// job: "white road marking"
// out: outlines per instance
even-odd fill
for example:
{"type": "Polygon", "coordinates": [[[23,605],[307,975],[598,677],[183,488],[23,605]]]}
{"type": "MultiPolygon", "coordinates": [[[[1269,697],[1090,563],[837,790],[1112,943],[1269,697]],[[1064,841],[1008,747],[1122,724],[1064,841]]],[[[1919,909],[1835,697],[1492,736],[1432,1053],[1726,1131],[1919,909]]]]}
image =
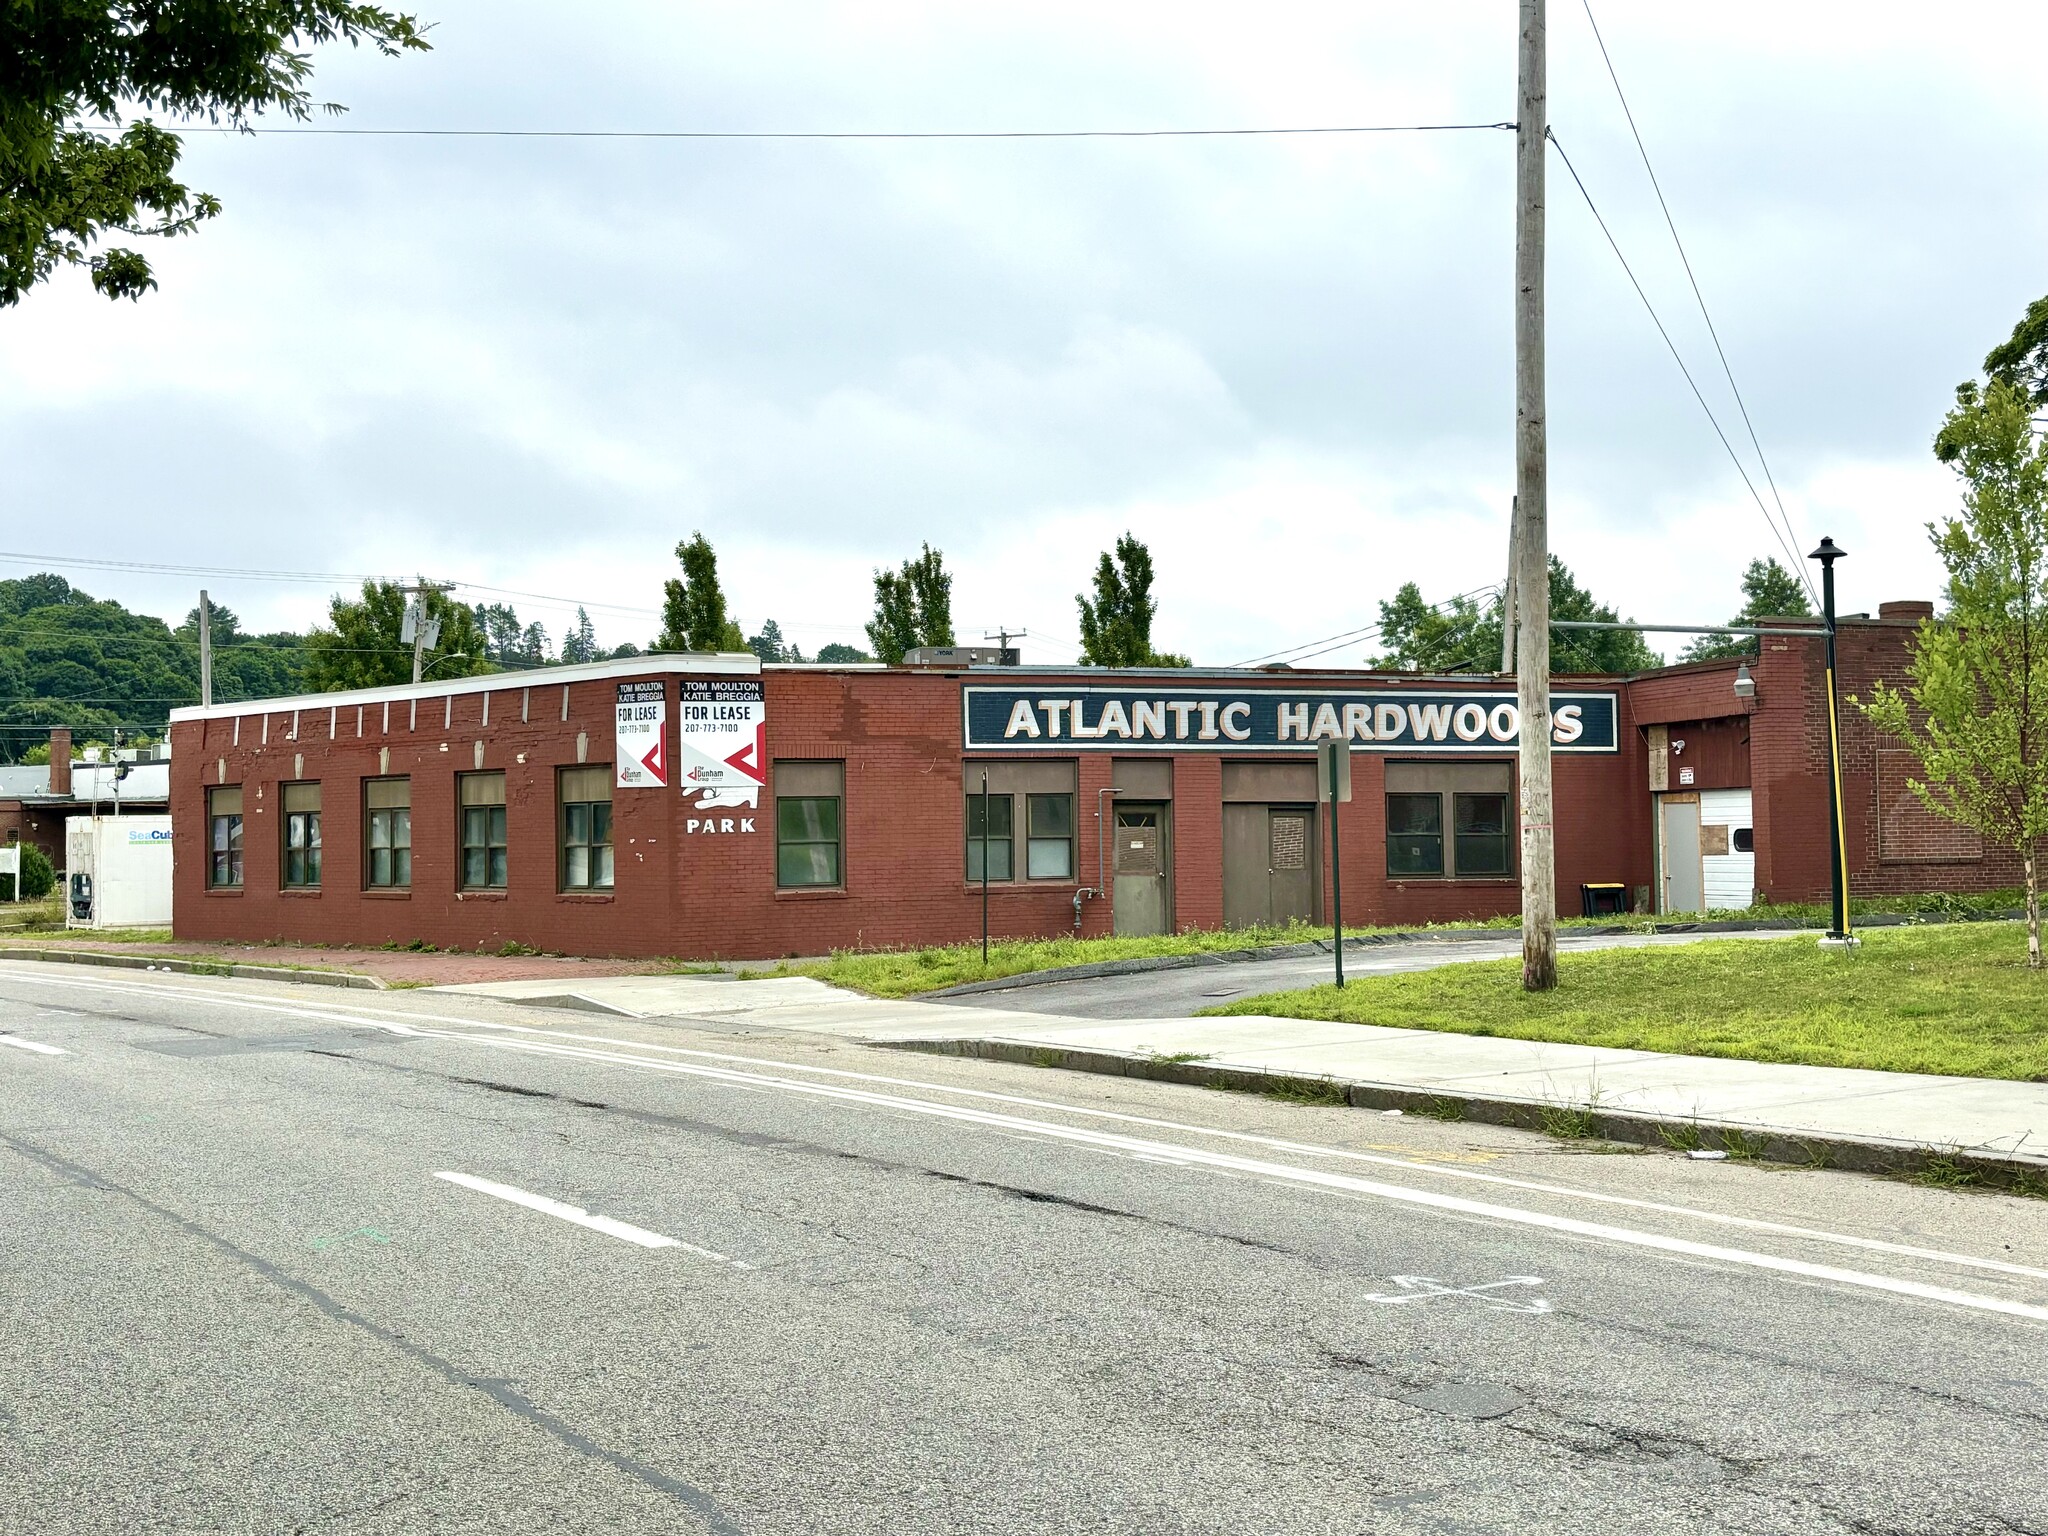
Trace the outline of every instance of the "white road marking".
{"type": "Polygon", "coordinates": [[[1371,1302],[1396,1305],[1456,1296],[1478,1300],[1490,1310],[1509,1311],[1533,1315],[1547,1315],[1553,1310],[1551,1301],[1535,1297],[1527,1302],[1515,1302],[1494,1293],[1506,1288],[1537,1287],[1545,1283],[1540,1277],[1512,1276],[1496,1281],[1459,1288],[1447,1285],[1430,1277],[1398,1275],[1390,1278],[1403,1290],[1398,1294],[1370,1293],[1361,1298],[1371,1302]]]}
{"type": "Polygon", "coordinates": [[[54,1055],[70,1054],[65,1049],[18,1037],[8,1033],[0,1033],[0,1045],[7,1046],[39,1054],[54,1055]]]}
{"type": "Polygon", "coordinates": [[[952,1105],[634,1054],[649,1051],[917,1088],[926,1091],[1039,1106],[1064,1113],[1122,1121],[1253,1143],[1314,1156],[1339,1157],[1441,1176],[1456,1177],[2031,1278],[2048,1279],[2046,1270],[1810,1229],[1385,1157],[987,1092],[864,1074],[447,1016],[380,1013],[359,1007],[321,1009],[190,988],[23,976],[11,974],[44,985],[113,992],[143,992],[178,999],[200,996],[225,1006],[375,1027],[394,1033],[602,1064],[627,1066],[936,1118],[1213,1170],[1242,1172],[1283,1184],[1314,1187],[1617,1244],[2038,1321],[2048,1321],[2048,1306],[1965,1292],[1914,1281],[1474,1200],[1341,1174],[952,1105]],[[539,1037],[533,1041],[415,1027],[427,1021],[539,1037]],[[630,1051],[595,1050],[561,1043],[571,1039],[628,1046],[630,1051]]]}
{"type": "Polygon", "coordinates": [[[608,1217],[593,1214],[584,1209],[521,1189],[453,1171],[435,1171],[434,1177],[604,1234],[649,1249],[678,1248],[710,1260],[744,1269],[753,1268],[726,1255],[608,1217]]]}

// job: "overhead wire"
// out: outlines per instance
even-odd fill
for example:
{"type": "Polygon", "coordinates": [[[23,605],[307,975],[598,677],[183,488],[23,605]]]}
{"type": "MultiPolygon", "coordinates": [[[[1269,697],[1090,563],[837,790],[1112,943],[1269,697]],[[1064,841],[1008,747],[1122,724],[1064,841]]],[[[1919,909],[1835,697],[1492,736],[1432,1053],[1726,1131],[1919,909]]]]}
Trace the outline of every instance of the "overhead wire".
{"type": "MultiPolygon", "coordinates": [[[[1794,547],[1800,542],[1778,489],[1763,448],[1699,284],[1613,62],[1588,0],[1581,0],[1585,13],[1667,226],[1769,488],[1780,520],[1794,547]]],[[[1804,561],[1795,559],[1793,567],[1817,607],[1821,601],[1804,561]]]]}
{"type": "Polygon", "coordinates": [[[1803,561],[1793,551],[1728,438],[1657,311],[1636,275],[1572,161],[1553,131],[1546,134],[1559,155],[1611,248],[1725,450],[1780,546],[1786,553],[1794,568],[1803,568],[1803,561]]]}
{"type": "MultiPolygon", "coordinates": [[[[1514,122],[1464,122],[1458,123],[1115,129],[997,130],[654,130],[365,127],[304,125],[257,127],[253,125],[182,125],[175,131],[247,136],[320,136],[509,139],[817,141],[949,141],[1130,139],[1305,136],[1515,130],[1514,122]]],[[[107,132],[119,126],[114,124],[88,124],[89,128],[107,132]]]]}

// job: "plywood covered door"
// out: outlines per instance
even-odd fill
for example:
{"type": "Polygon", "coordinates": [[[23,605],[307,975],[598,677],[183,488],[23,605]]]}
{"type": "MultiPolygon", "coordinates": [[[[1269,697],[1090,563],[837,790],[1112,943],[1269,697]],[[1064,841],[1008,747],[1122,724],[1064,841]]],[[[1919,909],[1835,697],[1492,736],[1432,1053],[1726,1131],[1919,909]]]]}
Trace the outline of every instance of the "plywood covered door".
{"type": "Polygon", "coordinates": [[[1661,912],[1671,913],[1694,913],[1704,911],[1704,883],[1701,857],[1700,806],[1696,795],[1669,796],[1660,799],[1662,890],[1661,912]]]}

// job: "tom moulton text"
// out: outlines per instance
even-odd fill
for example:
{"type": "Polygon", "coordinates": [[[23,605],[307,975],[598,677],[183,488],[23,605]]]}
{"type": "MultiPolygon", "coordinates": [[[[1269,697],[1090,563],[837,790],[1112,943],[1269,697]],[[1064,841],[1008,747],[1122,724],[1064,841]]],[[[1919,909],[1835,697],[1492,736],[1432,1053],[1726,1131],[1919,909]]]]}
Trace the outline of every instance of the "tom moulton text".
{"type": "MultiPolygon", "coordinates": [[[[1318,740],[1337,738],[1364,750],[1442,753],[1501,752],[1515,749],[1521,719],[1514,693],[1482,691],[1437,693],[1409,690],[1319,690],[1187,688],[1164,692],[1111,688],[969,686],[963,689],[964,745],[970,749],[1041,749],[1310,750],[1318,740]]],[[[1561,752],[1613,753],[1617,748],[1617,696],[1609,691],[1553,694],[1553,746],[1561,752]]]]}

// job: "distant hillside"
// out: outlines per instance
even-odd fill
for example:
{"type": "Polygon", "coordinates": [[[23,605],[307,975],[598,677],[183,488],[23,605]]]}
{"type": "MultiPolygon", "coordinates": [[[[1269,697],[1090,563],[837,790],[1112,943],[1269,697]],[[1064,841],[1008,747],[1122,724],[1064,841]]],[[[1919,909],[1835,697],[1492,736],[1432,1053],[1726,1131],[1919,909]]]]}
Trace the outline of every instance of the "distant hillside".
{"type": "MultiPolygon", "coordinates": [[[[46,573],[0,583],[0,762],[16,761],[55,724],[69,724],[80,739],[107,741],[118,726],[126,737],[163,731],[170,708],[199,702],[196,609],[175,631],[158,617],[131,612],[115,601],[97,600],[59,576],[46,573]]],[[[305,637],[291,632],[243,635],[231,610],[213,608],[214,696],[220,701],[277,696],[299,690],[305,637]]]]}

